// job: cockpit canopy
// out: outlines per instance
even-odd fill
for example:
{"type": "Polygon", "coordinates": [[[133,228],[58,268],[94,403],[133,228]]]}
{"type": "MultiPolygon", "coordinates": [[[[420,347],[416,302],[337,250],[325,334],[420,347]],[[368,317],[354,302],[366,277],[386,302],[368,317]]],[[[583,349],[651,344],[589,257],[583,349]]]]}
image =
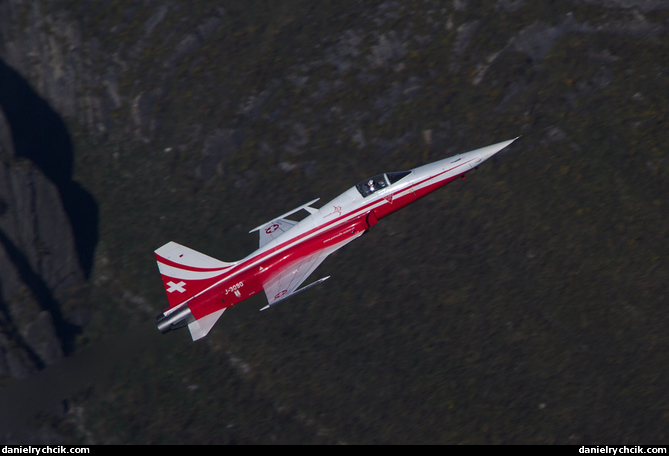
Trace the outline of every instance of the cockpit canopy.
{"type": "Polygon", "coordinates": [[[396,172],[380,174],[365,180],[356,185],[356,187],[363,197],[366,197],[377,191],[395,183],[399,181],[411,173],[411,171],[403,171],[401,172],[396,172]]]}

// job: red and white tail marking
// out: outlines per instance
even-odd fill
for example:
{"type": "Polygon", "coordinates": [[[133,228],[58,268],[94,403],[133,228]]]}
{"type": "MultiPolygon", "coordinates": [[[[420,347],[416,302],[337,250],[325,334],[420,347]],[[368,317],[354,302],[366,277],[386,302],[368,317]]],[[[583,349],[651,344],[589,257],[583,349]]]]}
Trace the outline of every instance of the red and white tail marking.
{"type": "Polygon", "coordinates": [[[174,242],[170,242],[155,250],[156,258],[168,299],[170,309],[190,299],[221,279],[235,263],[226,263],[174,242]]]}

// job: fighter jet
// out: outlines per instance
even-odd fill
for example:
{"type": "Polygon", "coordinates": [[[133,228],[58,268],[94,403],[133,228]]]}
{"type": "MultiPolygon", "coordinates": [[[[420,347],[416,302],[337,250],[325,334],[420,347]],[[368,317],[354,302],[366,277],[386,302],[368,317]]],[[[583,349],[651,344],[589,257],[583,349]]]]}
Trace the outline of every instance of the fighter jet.
{"type": "Polygon", "coordinates": [[[367,232],[383,218],[466,174],[512,143],[515,138],[418,167],[408,171],[382,173],[364,180],[318,209],[312,206],[318,199],[313,200],[254,228],[248,233],[259,232],[259,248],[244,259],[230,263],[221,261],[172,241],[154,251],[168,300],[169,307],[156,317],[158,329],[164,333],[187,325],[193,341],[204,338],[226,309],[264,290],[268,304],[260,310],[266,310],[328,279],[324,277],[304,287],[299,288],[324,260],[331,254],[367,232]],[[310,214],[299,222],[286,218],[302,210],[310,214]]]}

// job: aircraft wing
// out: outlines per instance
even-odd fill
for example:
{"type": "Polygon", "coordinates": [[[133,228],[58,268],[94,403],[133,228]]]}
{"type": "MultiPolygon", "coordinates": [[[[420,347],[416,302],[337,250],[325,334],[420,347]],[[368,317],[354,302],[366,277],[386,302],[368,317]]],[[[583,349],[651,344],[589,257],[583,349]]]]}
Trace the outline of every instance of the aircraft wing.
{"type": "Polygon", "coordinates": [[[268,307],[272,306],[285,299],[303,290],[298,290],[298,288],[325,259],[331,252],[325,251],[321,251],[305,258],[293,264],[271,277],[264,287],[268,302],[268,307]]]}
{"type": "Polygon", "coordinates": [[[329,276],[318,280],[298,290],[298,288],[316,269],[325,259],[329,255],[358,237],[365,232],[361,231],[358,235],[332,247],[316,252],[312,255],[306,256],[270,276],[265,283],[263,287],[267,297],[268,305],[260,310],[264,310],[280,302],[328,279],[329,276]]]}
{"type": "Polygon", "coordinates": [[[277,237],[284,233],[298,223],[287,219],[279,219],[273,221],[265,227],[258,230],[259,232],[259,247],[262,248],[266,244],[277,237]]]}
{"type": "Polygon", "coordinates": [[[270,221],[260,225],[249,231],[250,234],[255,231],[259,231],[260,238],[259,241],[259,247],[262,247],[269,242],[294,226],[294,225],[298,223],[284,218],[304,209],[311,214],[319,211],[316,209],[309,206],[318,201],[319,197],[270,221]]]}

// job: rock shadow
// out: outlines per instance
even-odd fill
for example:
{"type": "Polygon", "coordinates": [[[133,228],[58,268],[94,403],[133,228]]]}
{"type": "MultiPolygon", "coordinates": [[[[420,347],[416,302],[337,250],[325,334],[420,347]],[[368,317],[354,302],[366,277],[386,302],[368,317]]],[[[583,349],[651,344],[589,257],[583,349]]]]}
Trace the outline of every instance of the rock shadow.
{"type": "Polygon", "coordinates": [[[89,278],[93,265],[95,248],[98,241],[98,205],[94,198],[76,182],[72,180],[73,162],[73,145],[66,126],[63,120],[44,99],[39,96],[22,76],[0,59],[0,108],[4,111],[12,136],[16,156],[26,158],[32,161],[48,179],[52,181],[59,191],[62,203],[72,228],[78,259],[86,278],[89,278]]]}

